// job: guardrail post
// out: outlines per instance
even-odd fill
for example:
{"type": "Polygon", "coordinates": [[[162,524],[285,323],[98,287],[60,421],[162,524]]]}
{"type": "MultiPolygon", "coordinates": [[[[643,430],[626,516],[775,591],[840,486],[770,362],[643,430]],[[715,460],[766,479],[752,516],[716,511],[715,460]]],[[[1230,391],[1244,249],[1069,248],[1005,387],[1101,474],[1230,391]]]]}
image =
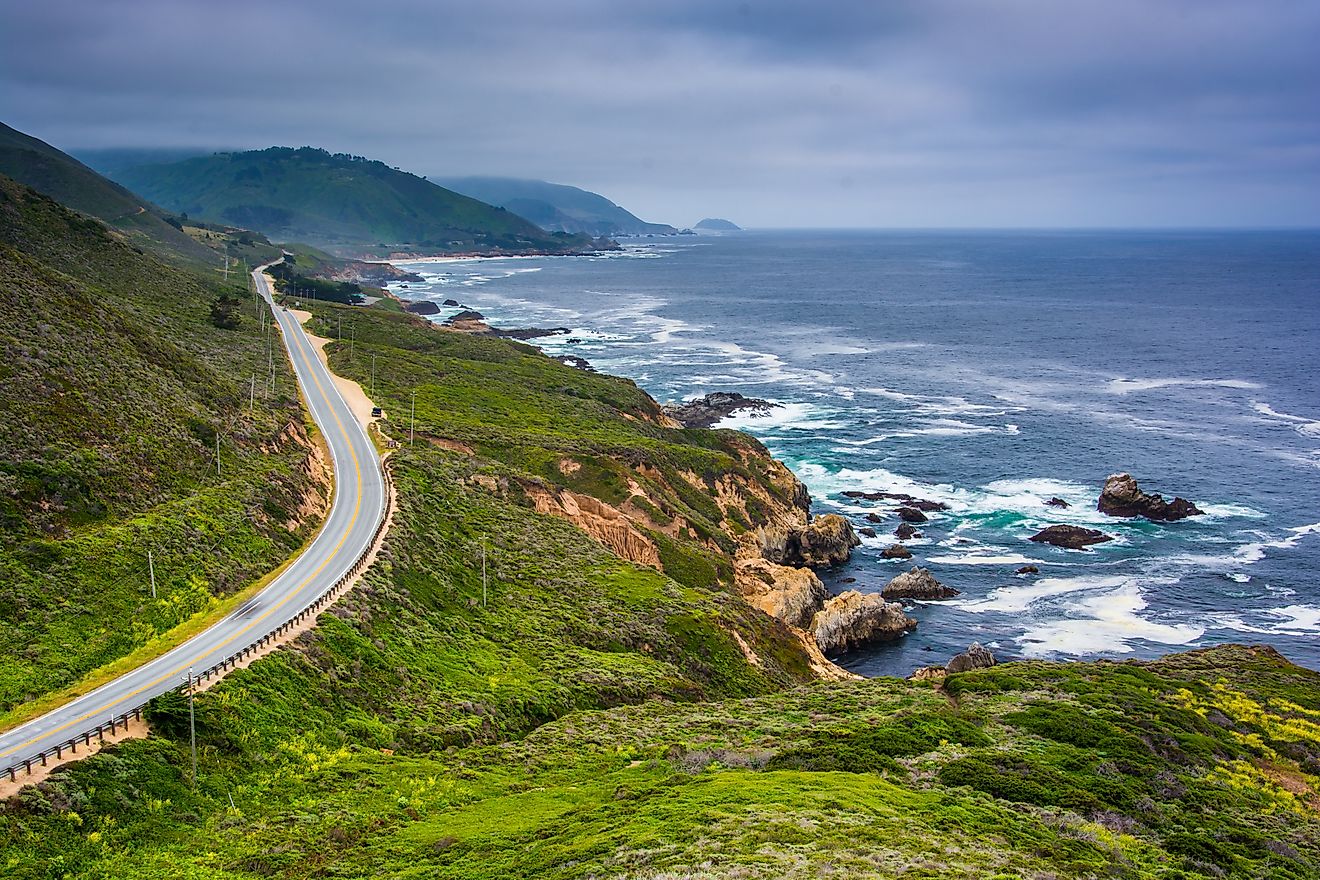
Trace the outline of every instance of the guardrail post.
{"type": "Polygon", "coordinates": [[[16,782],[16,766],[10,766],[7,771],[9,775],[11,782],[16,782]]]}
{"type": "Polygon", "coordinates": [[[39,756],[42,766],[47,766],[47,754],[44,750],[39,756]]]}
{"type": "Polygon", "coordinates": [[[24,762],[28,775],[31,775],[32,771],[32,764],[30,759],[29,759],[24,761],[24,762]]]}

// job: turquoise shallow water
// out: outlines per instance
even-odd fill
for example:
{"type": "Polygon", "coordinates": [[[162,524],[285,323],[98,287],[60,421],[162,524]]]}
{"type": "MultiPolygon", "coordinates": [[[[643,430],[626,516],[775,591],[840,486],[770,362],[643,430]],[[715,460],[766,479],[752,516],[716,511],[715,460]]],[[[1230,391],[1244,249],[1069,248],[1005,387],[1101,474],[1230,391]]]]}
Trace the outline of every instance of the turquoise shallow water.
{"type": "Polygon", "coordinates": [[[864,674],[903,674],[979,640],[1006,657],[1148,656],[1223,641],[1269,642],[1299,662],[1320,668],[1320,237],[1314,233],[1091,233],[769,232],[634,240],[618,255],[576,258],[528,258],[412,264],[428,281],[395,290],[411,298],[457,299],[501,326],[566,326],[572,333],[537,341],[548,353],[584,356],[601,370],[631,377],[662,401],[731,389],[782,403],[770,416],[726,421],[759,437],[809,485],[818,512],[843,512],[862,526],[869,511],[886,517],[849,566],[826,576],[832,589],[877,590],[903,566],[879,558],[898,522],[891,505],[848,499],[847,489],[900,491],[948,504],[910,545],[918,561],[965,595],[953,601],[913,606],[920,627],[908,638],[840,659],[864,674]],[[1147,490],[1191,497],[1208,516],[1170,525],[1107,518],[1093,507],[1105,475],[1131,471],[1147,490]],[[1084,553],[1041,547],[1025,538],[1056,521],[1103,529],[1117,540],[1084,553]],[[1062,511],[1043,504],[1054,495],[1073,505],[1062,511]],[[1037,577],[1014,575],[1026,563],[1042,569],[1037,577]]]}

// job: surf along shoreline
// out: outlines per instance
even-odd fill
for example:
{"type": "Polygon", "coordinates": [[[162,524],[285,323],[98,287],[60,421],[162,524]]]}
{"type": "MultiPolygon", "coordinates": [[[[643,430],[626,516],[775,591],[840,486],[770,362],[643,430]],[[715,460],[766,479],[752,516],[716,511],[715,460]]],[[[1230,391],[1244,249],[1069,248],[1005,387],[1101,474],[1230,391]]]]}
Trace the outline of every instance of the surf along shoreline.
{"type": "MultiPolygon", "coordinates": [[[[1150,635],[1152,643],[1169,647],[1155,655],[1146,647],[1136,656],[1158,656],[1208,644],[1234,641],[1230,639],[1199,642],[1206,630],[1185,624],[1148,623],[1139,613],[1146,606],[1132,578],[1110,578],[1103,583],[1086,578],[1051,577],[1051,567],[1072,565],[1074,560],[1058,561],[1040,555],[1041,545],[1025,543],[1012,553],[996,555],[976,555],[969,561],[958,559],[958,564],[1007,566],[1004,572],[995,572],[996,586],[987,590],[988,595],[958,598],[945,603],[965,624],[960,646],[945,640],[945,657],[978,638],[985,639],[987,630],[983,622],[996,612],[1007,613],[1000,606],[1021,592],[1039,588],[1081,599],[1112,632],[1130,632],[1133,639],[1141,640],[1150,635]]],[[[865,574],[885,578],[877,583],[871,578],[876,594],[883,589],[884,581],[916,565],[925,564],[926,558],[896,563],[894,567],[872,565],[871,557],[893,545],[909,545],[913,550],[927,546],[931,552],[927,558],[938,565],[948,561],[951,551],[921,537],[909,540],[893,533],[894,520],[883,530],[865,518],[868,511],[860,504],[841,504],[834,491],[821,493],[816,475],[799,471],[792,460],[781,459],[819,495],[812,509],[815,514],[839,512],[863,529],[862,539],[867,557],[842,568],[820,570],[819,574],[833,595],[856,588],[858,565],[866,566],[865,574]]],[[[1064,619],[1027,626],[1016,641],[1006,646],[990,640],[1001,659],[1062,659],[1082,661],[1131,653],[1132,648],[1122,641],[1106,646],[1104,633],[1076,642],[1077,651],[1052,652],[1051,646],[1075,641],[1089,625],[1087,617],[1073,621],[1064,619]]],[[[481,302],[480,285],[441,288],[429,278],[425,285],[391,291],[403,303],[416,299],[438,301],[448,295],[455,313],[470,305],[464,296],[470,292],[481,302]]],[[[423,260],[404,259],[390,260],[392,264],[440,263],[478,265],[499,261],[546,259],[542,257],[453,256],[423,260]]],[[[909,654],[903,675],[920,666],[924,659],[942,659],[939,648],[924,647],[927,656],[909,654]]],[[[933,599],[905,599],[907,610],[919,619],[927,615],[933,599]]],[[[749,421],[733,411],[713,427],[745,428],[749,421]]],[[[850,652],[830,655],[852,669],[860,656],[850,652]]],[[[883,491],[892,487],[853,483],[855,491],[883,491]]],[[[884,645],[863,650],[863,659],[889,650],[884,645]]],[[[1086,500],[1092,514],[1086,520],[1096,519],[1095,495],[1086,500]]],[[[429,316],[433,323],[442,323],[448,316],[443,312],[429,316]]],[[[1077,507],[1082,500],[1070,495],[1069,503],[1077,507]]],[[[542,351],[553,357],[556,345],[542,351]]],[[[1076,515],[1054,521],[1071,523],[1076,515]]],[[[1041,498],[1038,503],[1047,502],[1048,495],[1041,498]]],[[[895,674],[885,671],[871,674],[895,674]]]]}

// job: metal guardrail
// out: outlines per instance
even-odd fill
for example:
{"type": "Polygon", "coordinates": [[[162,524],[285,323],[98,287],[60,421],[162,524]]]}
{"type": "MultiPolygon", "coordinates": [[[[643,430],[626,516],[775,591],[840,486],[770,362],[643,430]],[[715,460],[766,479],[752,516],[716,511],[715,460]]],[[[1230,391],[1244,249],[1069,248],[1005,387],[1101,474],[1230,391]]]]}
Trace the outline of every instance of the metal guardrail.
{"type": "MultiPolygon", "coordinates": [[[[217,677],[221,677],[240,663],[308,619],[314,617],[339,598],[350,581],[365,570],[367,561],[385,529],[392,506],[391,493],[392,479],[387,465],[382,465],[381,470],[385,492],[385,503],[381,518],[371,540],[353,565],[324,592],[286,622],[193,677],[193,687],[217,677]]],[[[34,768],[47,766],[51,758],[62,761],[66,750],[77,755],[79,744],[88,749],[94,737],[102,743],[108,731],[112,736],[122,727],[126,728],[131,720],[140,720],[148,699],[110,718],[32,756],[19,760],[0,770],[0,776],[16,782],[21,771],[31,776],[34,768]]],[[[175,689],[187,693],[187,684],[175,689]]]]}

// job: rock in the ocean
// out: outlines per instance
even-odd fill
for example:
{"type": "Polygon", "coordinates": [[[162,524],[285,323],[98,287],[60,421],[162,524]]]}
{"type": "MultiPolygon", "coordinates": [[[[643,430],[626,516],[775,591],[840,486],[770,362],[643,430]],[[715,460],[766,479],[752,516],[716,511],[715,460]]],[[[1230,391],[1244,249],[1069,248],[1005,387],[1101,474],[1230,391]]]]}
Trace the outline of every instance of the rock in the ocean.
{"type": "Polygon", "coordinates": [[[864,595],[855,590],[849,590],[829,600],[813,619],[812,628],[821,650],[828,653],[841,653],[870,643],[898,638],[916,627],[917,622],[903,613],[902,604],[895,602],[887,602],[879,596],[872,594],[864,595]]]}
{"type": "Polygon", "coordinates": [[[1020,575],[1039,573],[1039,568],[1033,564],[1029,564],[1021,567],[1016,570],[1015,574],[1020,575]]]}
{"type": "Polygon", "coordinates": [[[1048,506],[1065,509],[1070,507],[1070,504],[1065,500],[1056,496],[1054,496],[1045,502],[1048,506]]]}
{"type": "Polygon", "coordinates": [[[1118,517],[1142,517],[1157,521],[1174,521],[1204,513],[1193,503],[1177,496],[1170,502],[1166,502],[1160,494],[1148,494],[1140,489],[1135,479],[1125,472],[1107,477],[1097,505],[1098,510],[1106,515],[1118,517]]]}
{"type": "Polygon", "coordinates": [[[946,665],[945,670],[950,675],[975,669],[988,668],[996,665],[996,661],[991,651],[978,643],[973,643],[966,651],[955,656],[946,665]]]}
{"type": "Polygon", "coordinates": [[[911,599],[932,600],[950,598],[961,594],[957,590],[940,583],[927,569],[916,567],[893,578],[883,589],[881,595],[887,599],[911,599]]]}
{"type": "Polygon", "coordinates": [[[867,521],[873,523],[879,523],[883,522],[883,517],[878,514],[873,512],[869,512],[866,516],[867,521]]]}
{"type": "Polygon", "coordinates": [[[413,314],[422,315],[434,315],[439,313],[440,309],[434,302],[428,301],[416,301],[405,304],[405,310],[413,314]]]}
{"type": "Polygon", "coordinates": [[[866,527],[861,527],[857,529],[859,535],[873,538],[877,536],[877,531],[873,528],[868,526],[866,527]]]}
{"type": "Polygon", "coordinates": [[[750,410],[756,415],[767,415],[771,409],[782,405],[729,392],[713,392],[701,398],[680,404],[670,404],[663,407],[666,414],[687,428],[709,428],[724,418],[738,411],[750,410]]]}
{"type": "Polygon", "coordinates": [[[913,555],[909,549],[901,544],[893,544],[880,553],[883,559],[911,559],[913,555]]]}
{"type": "Polygon", "coordinates": [[[825,514],[814,518],[800,534],[801,555],[803,563],[810,566],[835,566],[846,562],[850,557],[852,548],[858,546],[861,542],[847,519],[837,514],[825,514]]]}
{"type": "Polygon", "coordinates": [[[897,509],[898,516],[905,522],[912,523],[924,523],[929,520],[922,511],[910,506],[902,506],[897,509]]]}
{"type": "Polygon", "coordinates": [[[895,535],[901,540],[907,540],[921,537],[921,533],[911,524],[906,522],[900,524],[895,531],[895,535]]]}
{"type": "Polygon", "coordinates": [[[852,548],[859,545],[861,541],[846,518],[836,514],[826,514],[817,517],[804,528],[760,528],[756,533],[763,558],[777,564],[791,566],[837,566],[850,558],[852,548]]]}
{"type": "Polygon", "coordinates": [[[1031,541],[1039,543],[1046,543],[1067,549],[1086,550],[1089,545],[1111,541],[1113,538],[1099,531],[1071,525],[1051,525],[1031,537],[1031,541]]]}
{"type": "Polygon", "coordinates": [[[453,299],[445,299],[442,303],[443,306],[450,307],[462,307],[462,304],[457,301],[453,299]]]}

